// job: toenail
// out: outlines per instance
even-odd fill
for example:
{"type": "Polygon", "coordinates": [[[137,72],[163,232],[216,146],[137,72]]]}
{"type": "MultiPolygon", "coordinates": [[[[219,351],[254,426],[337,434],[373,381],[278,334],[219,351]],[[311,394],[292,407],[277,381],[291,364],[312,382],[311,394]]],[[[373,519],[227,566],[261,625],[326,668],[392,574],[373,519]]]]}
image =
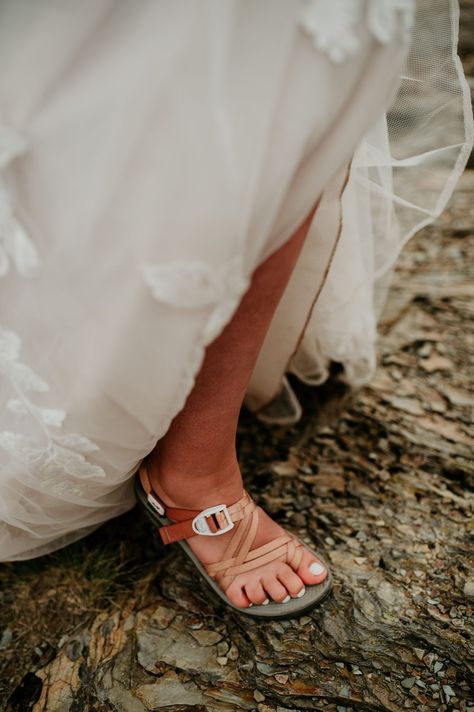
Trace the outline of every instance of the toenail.
{"type": "Polygon", "coordinates": [[[261,605],[268,605],[270,601],[269,602],[269,598],[266,598],[262,603],[261,605]]]}
{"type": "Polygon", "coordinates": [[[310,573],[317,576],[318,575],[322,574],[325,570],[325,568],[321,563],[317,562],[313,562],[309,567],[309,569],[310,573]]]}
{"type": "Polygon", "coordinates": [[[290,601],[291,597],[292,596],[288,595],[282,600],[282,603],[286,603],[286,602],[290,601]]]}
{"type": "Polygon", "coordinates": [[[253,606],[253,605],[252,601],[251,603],[249,603],[247,607],[249,607],[253,606]]]}
{"type": "Polygon", "coordinates": [[[298,592],[297,597],[298,598],[302,598],[300,597],[304,596],[305,592],[305,587],[304,587],[298,592]]]}

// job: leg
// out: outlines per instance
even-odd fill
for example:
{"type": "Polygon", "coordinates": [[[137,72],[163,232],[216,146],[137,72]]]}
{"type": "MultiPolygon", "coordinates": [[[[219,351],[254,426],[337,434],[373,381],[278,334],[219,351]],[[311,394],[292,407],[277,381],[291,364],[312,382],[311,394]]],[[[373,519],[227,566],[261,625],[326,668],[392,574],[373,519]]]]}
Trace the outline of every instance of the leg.
{"type": "MultiPolygon", "coordinates": [[[[239,413],[249,380],[266,333],[277,305],[283,293],[304,242],[314,210],[287,242],[258,267],[253,276],[251,284],[233,317],[222,332],[208,348],[202,367],[184,407],[173,421],[167,433],[158,443],[148,460],[151,479],[155,487],[169,505],[193,508],[203,508],[220,501],[229,503],[239,498],[242,492],[242,480],[235,450],[235,438],[239,413]]],[[[328,574],[307,551],[298,572],[293,572],[288,565],[278,562],[268,564],[259,571],[239,576],[227,590],[227,594],[236,605],[245,606],[251,602],[260,603],[269,595],[276,600],[282,600],[289,595],[296,595],[308,584],[320,582],[328,574]],[[308,567],[314,564],[312,573],[308,567]]],[[[225,548],[229,534],[213,539],[194,537],[188,542],[202,562],[209,563],[218,559],[225,548]]],[[[280,527],[259,509],[259,529],[255,546],[263,544],[281,533],[280,527]]]]}

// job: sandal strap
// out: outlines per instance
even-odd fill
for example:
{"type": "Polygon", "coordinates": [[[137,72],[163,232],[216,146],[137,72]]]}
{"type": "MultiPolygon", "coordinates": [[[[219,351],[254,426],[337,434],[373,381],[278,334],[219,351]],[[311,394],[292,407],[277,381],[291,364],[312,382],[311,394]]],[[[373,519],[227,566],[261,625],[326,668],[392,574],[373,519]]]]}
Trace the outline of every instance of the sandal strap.
{"type": "Polygon", "coordinates": [[[207,572],[225,591],[237,575],[257,569],[273,561],[280,560],[290,565],[293,570],[297,570],[303,557],[303,545],[288,534],[289,535],[279,537],[249,552],[244,561],[240,562],[236,559],[229,559],[204,566],[207,572]]]}
{"type": "Polygon", "coordinates": [[[151,485],[146,466],[143,462],[139,469],[139,475],[142,486],[146,493],[148,500],[158,513],[174,522],[157,528],[162,540],[165,545],[195,536],[199,534],[208,535],[218,535],[233,528],[235,524],[245,518],[257,506],[245,490],[242,497],[231,505],[220,505],[199,510],[171,507],[164,504],[151,485]]]}

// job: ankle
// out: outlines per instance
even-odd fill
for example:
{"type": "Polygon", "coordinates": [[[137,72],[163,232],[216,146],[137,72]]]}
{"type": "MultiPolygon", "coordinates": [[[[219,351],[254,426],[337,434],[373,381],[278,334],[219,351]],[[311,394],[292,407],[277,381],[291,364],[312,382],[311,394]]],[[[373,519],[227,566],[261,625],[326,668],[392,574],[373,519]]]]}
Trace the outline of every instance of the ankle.
{"type": "Polygon", "coordinates": [[[177,467],[172,467],[151,459],[148,465],[150,481],[157,494],[162,498],[165,505],[194,509],[203,508],[222,503],[230,504],[242,496],[243,484],[239,464],[235,457],[221,468],[210,471],[204,471],[200,466],[199,470],[191,469],[184,471],[177,467]]]}

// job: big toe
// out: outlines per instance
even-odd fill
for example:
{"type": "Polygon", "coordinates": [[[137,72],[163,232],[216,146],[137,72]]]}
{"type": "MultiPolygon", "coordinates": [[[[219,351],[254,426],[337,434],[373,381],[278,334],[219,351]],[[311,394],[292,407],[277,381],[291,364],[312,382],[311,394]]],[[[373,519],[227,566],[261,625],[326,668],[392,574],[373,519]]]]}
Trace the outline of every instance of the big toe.
{"type": "Polygon", "coordinates": [[[318,584],[325,580],[328,575],[328,571],[326,567],[323,563],[307,550],[305,549],[301,563],[297,571],[298,576],[301,578],[306,585],[313,585],[318,584]]]}

